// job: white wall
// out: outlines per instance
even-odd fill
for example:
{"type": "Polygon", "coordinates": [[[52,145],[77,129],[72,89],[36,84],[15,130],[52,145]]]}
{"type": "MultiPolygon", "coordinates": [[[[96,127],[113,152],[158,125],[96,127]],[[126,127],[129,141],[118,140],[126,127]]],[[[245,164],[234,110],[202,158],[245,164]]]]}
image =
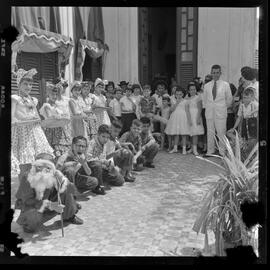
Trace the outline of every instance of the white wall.
{"type": "Polygon", "coordinates": [[[255,41],[256,33],[255,29],[256,25],[256,8],[199,8],[198,35],[198,76],[204,78],[206,74],[210,73],[211,66],[214,64],[221,64],[223,74],[222,79],[235,84],[237,87],[241,67],[246,66],[254,66],[255,41]]]}
{"type": "Polygon", "coordinates": [[[138,15],[136,7],[102,7],[103,16],[103,20],[105,36],[105,42],[109,47],[109,51],[106,58],[106,64],[104,74],[104,79],[111,80],[117,84],[120,80],[124,80],[134,83],[138,78],[138,15]]]}
{"type": "MultiPolygon", "coordinates": [[[[61,33],[62,34],[66,36],[71,37],[74,42],[74,38],[73,21],[73,7],[59,7],[60,13],[61,33]]],[[[65,79],[68,80],[70,86],[74,79],[74,74],[73,69],[74,71],[74,65],[73,60],[72,62],[74,52],[74,48],[73,48],[69,59],[69,63],[70,64],[66,65],[65,74],[65,79]]],[[[69,87],[68,87],[65,94],[68,96],[69,96],[69,87]]]]}

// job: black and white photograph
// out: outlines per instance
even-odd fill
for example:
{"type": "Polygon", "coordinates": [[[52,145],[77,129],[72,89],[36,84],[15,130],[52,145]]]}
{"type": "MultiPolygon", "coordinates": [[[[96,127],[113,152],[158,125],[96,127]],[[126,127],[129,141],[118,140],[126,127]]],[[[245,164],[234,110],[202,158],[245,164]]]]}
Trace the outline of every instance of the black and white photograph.
{"type": "Polygon", "coordinates": [[[14,212],[10,230],[22,237],[21,252],[30,256],[143,257],[226,257],[226,249],[250,245],[258,258],[260,224],[246,224],[243,204],[259,203],[259,106],[261,85],[259,81],[259,23],[262,10],[258,7],[165,7],[45,6],[11,6],[11,23],[18,31],[17,39],[11,44],[11,89],[9,93],[11,105],[10,192],[10,205],[14,212]]]}

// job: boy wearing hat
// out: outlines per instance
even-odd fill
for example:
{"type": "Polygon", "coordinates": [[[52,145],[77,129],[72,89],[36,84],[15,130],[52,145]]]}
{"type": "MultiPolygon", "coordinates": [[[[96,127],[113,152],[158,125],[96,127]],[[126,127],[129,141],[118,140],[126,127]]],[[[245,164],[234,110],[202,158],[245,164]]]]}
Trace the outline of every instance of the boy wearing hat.
{"type": "Polygon", "coordinates": [[[120,86],[122,88],[123,92],[124,94],[129,84],[129,82],[123,81],[119,81],[121,82],[117,85],[120,86]]]}

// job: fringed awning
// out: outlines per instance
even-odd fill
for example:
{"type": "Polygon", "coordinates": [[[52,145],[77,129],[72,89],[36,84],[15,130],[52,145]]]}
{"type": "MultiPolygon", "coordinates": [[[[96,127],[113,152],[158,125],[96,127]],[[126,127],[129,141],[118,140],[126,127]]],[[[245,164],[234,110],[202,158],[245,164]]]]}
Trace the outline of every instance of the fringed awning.
{"type": "Polygon", "coordinates": [[[71,38],[52,32],[51,32],[34,27],[23,25],[21,33],[15,42],[13,42],[12,47],[13,55],[15,55],[21,51],[25,52],[40,53],[48,53],[57,51],[61,56],[61,62],[67,65],[74,43],[71,38]]]}

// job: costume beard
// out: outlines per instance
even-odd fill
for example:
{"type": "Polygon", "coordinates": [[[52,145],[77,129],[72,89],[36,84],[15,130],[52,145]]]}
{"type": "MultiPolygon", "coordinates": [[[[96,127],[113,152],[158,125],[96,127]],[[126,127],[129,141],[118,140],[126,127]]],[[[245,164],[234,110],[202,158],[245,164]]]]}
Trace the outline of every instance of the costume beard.
{"type": "Polygon", "coordinates": [[[53,170],[49,170],[44,168],[42,171],[36,172],[36,167],[34,166],[32,166],[27,179],[33,189],[35,189],[36,193],[36,199],[38,200],[42,200],[44,193],[46,189],[51,189],[51,188],[56,186],[56,180],[54,176],[54,172],[53,170]]]}

